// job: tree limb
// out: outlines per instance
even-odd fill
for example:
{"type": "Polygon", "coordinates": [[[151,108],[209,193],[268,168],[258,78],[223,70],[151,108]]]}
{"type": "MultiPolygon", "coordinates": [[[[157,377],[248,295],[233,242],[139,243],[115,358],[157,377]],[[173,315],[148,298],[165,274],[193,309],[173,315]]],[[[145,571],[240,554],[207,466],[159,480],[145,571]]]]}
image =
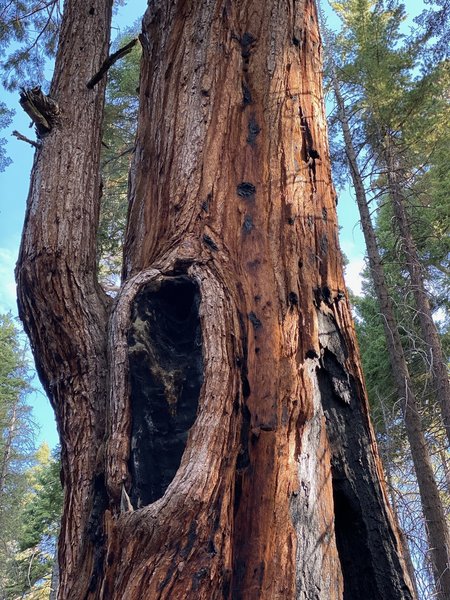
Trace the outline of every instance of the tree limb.
{"type": "Polygon", "coordinates": [[[12,133],[12,135],[16,137],[18,140],[23,141],[35,147],[35,148],[39,148],[41,147],[41,143],[30,139],[23,135],[15,129],[12,133]]]}
{"type": "Polygon", "coordinates": [[[116,61],[128,54],[138,42],[138,38],[135,38],[127,44],[111,55],[105,60],[97,73],[91,78],[87,84],[87,89],[93,89],[97,83],[99,83],[104,76],[106,74],[110,67],[114,65],[116,61]]]}
{"type": "Polygon", "coordinates": [[[20,98],[20,104],[24,110],[30,117],[35,125],[38,137],[44,136],[50,132],[54,124],[58,124],[58,116],[60,112],[58,104],[51,98],[43,93],[40,87],[38,86],[31,89],[21,89],[20,98]]]}

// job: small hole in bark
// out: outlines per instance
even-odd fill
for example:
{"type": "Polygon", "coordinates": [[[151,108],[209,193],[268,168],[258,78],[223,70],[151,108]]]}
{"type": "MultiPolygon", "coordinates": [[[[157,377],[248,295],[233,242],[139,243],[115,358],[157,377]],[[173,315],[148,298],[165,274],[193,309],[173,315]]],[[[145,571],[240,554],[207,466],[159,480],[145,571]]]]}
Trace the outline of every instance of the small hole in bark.
{"type": "Polygon", "coordinates": [[[208,543],[208,551],[207,551],[210,556],[215,556],[217,553],[217,551],[215,547],[214,541],[211,539],[208,543]]]}
{"type": "Polygon", "coordinates": [[[328,303],[330,302],[332,294],[330,288],[327,286],[323,286],[321,291],[323,300],[328,303]]]}
{"type": "Polygon", "coordinates": [[[308,351],[307,349],[306,355],[305,355],[307,359],[313,359],[318,358],[318,356],[317,352],[313,349],[309,349],[308,351]]]}
{"type": "Polygon", "coordinates": [[[291,217],[290,216],[287,220],[288,224],[290,225],[294,225],[295,222],[293,218],[291,217]]]}
{"type": "Polygon", "coordinates": [[[242,198],[250,200],[253,199],[256,192],[256,188],[252,183],[248,182],[241,182],[237,187],[237,195],[241,197],[242,198]]]}
{"type": "Polygon", "coordinates": [[[253,146],[255,143],[256,138],[260,132],[261,131],[254,114],[252,114],[249,120],[248,126],[248,130],[247,143],[248,143],[253,146]]]}
{"type": "Polygon", "coordinates": [[[147,286],[136,296],[132,312],[131,326],[128,333],[132,420],[131,435],[130,470],[132,478],[130,497],[135,508],[152,503],[163,495],[178,469],[186,444],[189,430],[196,418],[198,401],[203,379],[202,341],[199,314],[200,295],[197,284],[185,276],[165,278],[159,285],[154,283],[147,286]]]}
{"type": "Polygon", "coordinates": [[[263,326],[260,320],[256,315],[254,312],[250,312],[248,316],[250,321],[255,329],[258,329],[263,326]]]}
{"type": "Polygon", "coordinates": [[[203,241],[211,250],[216,251],[219,249],[217,245],[213,240],[211,237],[206,234],[204,234],[202,240],[203,238],[203,241]]]}
{"type": "Polygon", "coordinates": [[[300,40],[295,36],[293,36],[292,41],[293,45],[297,46],[297,48],[300,44],[300,40]]]}
{"type": "Polygon", "coordinates": [[[295,292],[291,291],[288,296],[288,301],[291,306],[295,306],[298,305],[298,296],[295,292]]]}
{"type": "Polygon", "coordinates": [[[253,44],[256,40],[256,39],[251,33],[247,32],[245,32],[240,40],[243,47],[247,47],[253,44]]]}
{"type": "Polygon", "coordinates": [[[208,576],[209,571],[206,567],[202,567],[202,568],[193,574],[192,579],[192,590],[194,591],[198,591],[200,584],[201,580],[208,576]]]}
{"type": "Polygon", "coordinates": [[[212,200],[212,194],[210,191],[207,196],[205,200],[202,202],[201,206],[203,211],[207,213],[209,212],[210,205],[212,200]]]}

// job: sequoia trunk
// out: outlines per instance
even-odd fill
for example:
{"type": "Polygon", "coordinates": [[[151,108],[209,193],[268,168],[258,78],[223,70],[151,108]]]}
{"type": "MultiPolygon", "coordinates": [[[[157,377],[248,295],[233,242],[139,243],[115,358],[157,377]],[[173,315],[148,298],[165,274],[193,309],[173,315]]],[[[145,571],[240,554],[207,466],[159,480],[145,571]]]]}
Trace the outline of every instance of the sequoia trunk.
{"type": "MultiPolygon", "coordinates": [[[[45,179],[43,153],[66,173],[66,164],[50,148],[65,126],[50,136],[37,156],[19,273],[22,313],[36,349],[44,355],[38,366],[55,405],[65,451],[66,500],[60,556],[62,574],[59,598],[140,599],[285,599],[294,598],[393,600],[412,598],[396,530],[387,501],[365,396],[338,247],[334,189],[331,183],[321,84],[321,47],[314,4],[309,0],[180,1],[154,0],[147,10],[140,39],[143,47],[138,132],[131,174],[129,218],[124,256],[123,284],[110,314],[107,336],[105,304],[94,280],[92,255],[86,262],[71,237],[89,236],[83,249],[93,247],[97,211],[91,209],[88,224],[68,235],[78,209],[94,206],[95,188],[72,196],[45,179]],[[40,240],[48,234],[32,224],[49,219],[65,246],[40,240]],[[96,452],[104,432],[105,366],[109,377],[105,453],[96,452]],[[88,561],[80,549],[87,535],[94,552],[88,561]],[[67,581],[77,559],[79,584],[67,581]],[[50,278],[37,270],[26,276],[43,259],[50,278]],[[32,242],[39,246],[37,256],[31,252],[32,242]],[[35,194],[42,206],[34,210],[35,194]],[[83,502],[74,514],[73,502],[83,502]]],[[[98,156],[81,153],[96,168],[98,156]]],[[[80,108],[72,98],[63,98],[75,112],[80,108]]]]}
{"type": "Polygon", "coordinates": [[[444,510],[435,478],[430,455],[423,431],[418,402],[415,396],[395,316],[393,304],[390,297],[374,229],[372,223],[362,178],[359,170],[344,103],[336,76],[333,81],[335,95],[346,148],[346,153],[361,219],[361,224],[365,239],[370,270],[382,318],[392,372],[403,413],[407,437],[410,448],[419,489],[422,509],[426,522],[431,559],[438,597],[443,600],[450,600],[450,573],[448,566],[449,533],[444,510]]]}

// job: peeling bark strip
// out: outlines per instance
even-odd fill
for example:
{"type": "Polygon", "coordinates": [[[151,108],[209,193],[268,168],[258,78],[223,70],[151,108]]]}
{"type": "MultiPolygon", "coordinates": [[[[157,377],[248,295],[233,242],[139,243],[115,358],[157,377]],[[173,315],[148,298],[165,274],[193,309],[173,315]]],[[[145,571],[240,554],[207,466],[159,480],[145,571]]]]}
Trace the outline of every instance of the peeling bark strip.
{"type": "Polygon", "coordinates": [[[196,418],[199,395],[203,380],[202,343],[198,309],[199,297],[197,284],[186,277],[173,277],[143,288],[135,298],[128,337],[130,369],[132,422],[130,468],[132,480],[131,487],[131,502],[135,508],[149,504],[162,497],[178,469],[187,440],[188,432],[196,418]]]}
{"type": "Polygon", "coordinates": [[[62,106],[62,128],[53,128],[39,152],[33,178],[18,273],[21,313],[35,349],[40,373],[54,405],[62,438],[66,499],[60,544],[61,600],[312,600],[356,600],[357,589],[378,589],[381,600],[410,600],[397,537],[380,479],[381,470],[368,417],[349,306],[341,290],[345,290],[337,238],[334,190],[331,181],[320,75],[320,43],[315,6],[311,0],[243,0],[239,3],[226,0],[152,0],[143,19],[139,125],[130,179],[130,206],[124,255],[123,284],[112,307],[95,281],[95,235],[98,219],[98,180],[103,80],[90,91],[85,86],[93,67],[107,59],[107,35],[88,61],[85,50],[109,22],[111,2],[86,3],[67,0],[52,94],[62,106]],[[358,568],[365,569],[365,588],[351,561],[355,521],[362,536],[358,568]],[[342,474],[351,489],[343,501],[338,482],[342,474]],[[378,558],[384,552],[383,573],[367,565],[378,558]],[[354,509],[350,524],[341,506],[349,501],[354,509]],[[350,433],[346,418],[350,412],[358,428],[350,433]],[[301,127],[300,110],[307,117],[308,133],[301,127]],[[359,452],[365,472],[354,463],[359,452]]]}

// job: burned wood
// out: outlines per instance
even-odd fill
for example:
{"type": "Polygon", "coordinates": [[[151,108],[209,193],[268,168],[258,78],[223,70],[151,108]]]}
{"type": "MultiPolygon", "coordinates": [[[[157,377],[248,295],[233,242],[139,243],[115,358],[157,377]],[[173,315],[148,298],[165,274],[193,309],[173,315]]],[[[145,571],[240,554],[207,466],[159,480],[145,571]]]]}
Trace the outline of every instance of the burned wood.
{"type": "Polygon", "coordinates": [[[107,57],[107,58],[103,63],[98,72],[91,78],[87,84],[87,89],[93,89],[102,79],[110,68],[120,59],[127,55],[134,47],[138,42],[138,38],[134,38],[134,39],[114,53],[107,57]]]}
{"type": "Polygon", "coordinates": [[[302,109],[300,107],[300,112],[301,128],[303,140],[303,160],[308,163],[308,167],[310,170],[311,180],[312,180],[314,189],[315,189],[316,177],[316,159],[321,158],[315,146],[311,130],[307,118],[303,113],[302,109]]]}
{"type": "Polygon", "coordinates": [[[20,104],[24,110],[31,118],[35,126],[38,137],[42,137],[50,132],[54,125],[58,124],[60,111],[58,104],[50,97],[44,94],[39,86],[29,89],[22,88],[20,95],[20,104]]]}

